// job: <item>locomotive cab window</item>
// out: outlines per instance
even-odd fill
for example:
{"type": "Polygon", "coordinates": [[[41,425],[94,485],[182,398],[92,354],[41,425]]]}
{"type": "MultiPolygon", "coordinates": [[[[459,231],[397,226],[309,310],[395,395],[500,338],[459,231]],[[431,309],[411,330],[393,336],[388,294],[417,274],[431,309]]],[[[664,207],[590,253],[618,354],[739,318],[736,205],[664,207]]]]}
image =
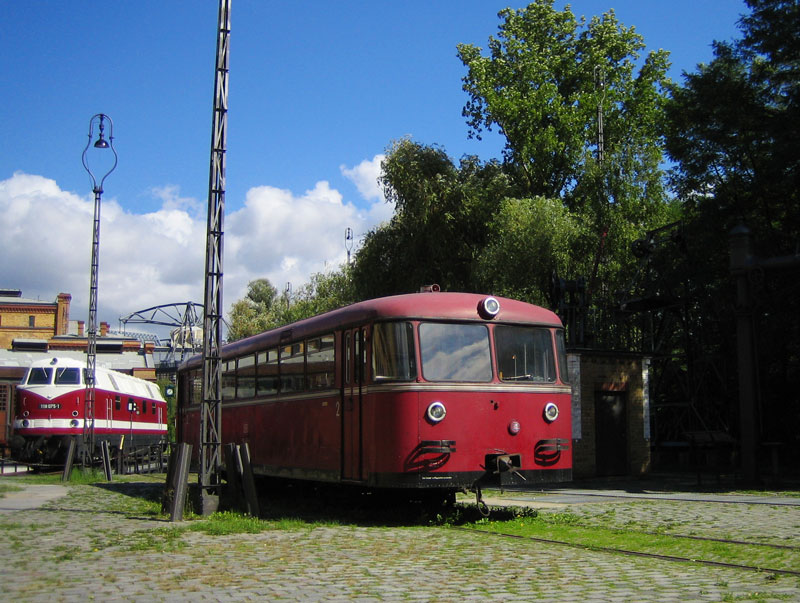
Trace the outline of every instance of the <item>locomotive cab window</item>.
{"type": "Polygon", "coordinates": [[[55,385],[75,385],[81,383],[81,372],[79,368],[65,367],[60,367],[56,369],[55,380],[55,385]]]}
{"type": "Polygon", "coordinates": [[[489,382],[492,378],[491,360],[488,329],[482,324],[421,323],[419,329],[420,345],[423,376],[427,381],[489,382]]]}
{"type": "Polygon", "coordinates": [[[52,375],[52,368],[47,368],[34,367],[30,369],[26,383],[29,385],[45,385],[50,383],[52,375]]]}
{"type": "Polygon", "coordinates": [[[416,367],[414,351],[413,325],[408,322],[392,322],[388,323],[376,323],[373,332],[372,352],[373,376],[375,380],[389,380],[408,381],[416,378],[416,367]]]}
{"type": "Polygon", "coordinates": [[[551,334],[550,330],[542,328],[507,326],[498,326],[495,330],[495,338],[499,378],[503,381],[542,382],[554,382],[556,378],[555,362],[551,334]]]}

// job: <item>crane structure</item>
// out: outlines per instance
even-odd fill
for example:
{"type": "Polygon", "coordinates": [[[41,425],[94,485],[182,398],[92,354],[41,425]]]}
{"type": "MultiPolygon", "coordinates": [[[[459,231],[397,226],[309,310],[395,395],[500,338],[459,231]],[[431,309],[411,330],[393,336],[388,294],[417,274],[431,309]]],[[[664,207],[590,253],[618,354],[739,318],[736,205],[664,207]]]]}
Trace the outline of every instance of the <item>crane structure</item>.
{"type": "MultiPolygon", "coordinates": [[[[126,334],[128,324],[145,324],[172,327],[169,340],[167,345],[168,349],[167,357],[163,361],[163,368],[172,366],[186,359],[186,355],[193,355],[202,351],[202,335],[201,331],[203,316],[203,305],[195,302],[164,304],[140,310],[119,318],[122,334],[126,334]]],[[[140,339],[146,335],[136,335],[140,339]]]]}
{"type": "Polygon", "coordinates": [[[205,516],[215,511],[218,505],[221,486],[221,460],[222,455],[221,432],[222,413],[220,356],[222,324],[223,247],[225,190],[225,168],[227,133],[227,110],[229,66],[230,11],[231,0],[220,0],[219,6],[216,61],[211,145],[205,274],[202,394],[200,446],[200,480],[202,512],[205,516]]]}

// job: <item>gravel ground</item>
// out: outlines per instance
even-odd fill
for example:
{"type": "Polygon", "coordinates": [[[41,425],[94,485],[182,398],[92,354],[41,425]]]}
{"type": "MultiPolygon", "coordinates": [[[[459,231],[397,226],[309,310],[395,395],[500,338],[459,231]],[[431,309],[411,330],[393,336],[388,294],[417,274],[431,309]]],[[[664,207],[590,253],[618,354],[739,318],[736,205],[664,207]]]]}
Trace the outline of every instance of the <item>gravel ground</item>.
{"type": "MultiPolygon", "coordinates": [[[[189,522],[169,523],[153,512],[154,505],[141,498],[155,489],[151,478],[142,482],[68,486],[55,493],[50,486],[24,486],[22,493],[8,493],[0,501],[0,553],[6,562],[0,587],[4,601],[239,601],[272,600],[332,601],[743,601],[800,601],[800,577],[656,560],[437,527],[415,525],[395,526],[304,524],[279,521],[262,533],[215,536],[185,529],[189,522]],[[31,508],[14,508],[11,498],[29,499],[31,508]],[[42,488],[52,489],[43,500],[42,488]]],[[[800,499],[789,505],[697,500],[612,497],[598,500],[597,493],[586,496],[564,488],[555,493],[496,495],[489,504],[530,505],[544,512],[567,512],[580,516],[582,524],[627,527],[800,546],[800,499]]]]}

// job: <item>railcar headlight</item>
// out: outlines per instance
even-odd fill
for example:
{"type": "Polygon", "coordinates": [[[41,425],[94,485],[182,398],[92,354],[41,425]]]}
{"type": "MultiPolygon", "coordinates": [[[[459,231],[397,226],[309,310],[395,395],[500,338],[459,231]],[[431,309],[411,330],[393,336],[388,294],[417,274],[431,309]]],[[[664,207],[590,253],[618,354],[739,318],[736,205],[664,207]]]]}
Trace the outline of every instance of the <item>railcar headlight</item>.
{"type": "Polygon", "coordinates": [[[495,298],[490,296],[485,298],[480,302],[478,310],[481,316],[486,319],[492,319],[496,317],[500,310],[500,302],[495,298]]]}
{"type": "Polygon", "coordinates": [[[28,419],[23,419],[21,424],[23,428],[28,428],[30,425],[30,423],[28,419]]]}
{"type": "Polygon", "coordinates": [[[547,422],[552,422],[556,420],[559,414],[559,410],[556,404],[549,401],[544,407],[543,416],[547,422]]]}
{"type": "Polygon", "coordinates": [[[443,403],[437,401],[430,404],[427,409],[426,414],[428,419],[433,423],[437,423],[441,421],[445,418],[446,414],[446,409],[443,403]]]}
{"type": "Polygon", "coordinates": [[[509,424],[508,426],[508,430],[511,435],[516,435],[520,432],[521,428],[520,422],[516,420],[512,420],[509,424]]]}
{"type": "Polygon", "coordinates": [[[79,425],[79,421],[76,419],[72,419],[70,422],[70,426],[73,428],[77,428],[79,425]]]}

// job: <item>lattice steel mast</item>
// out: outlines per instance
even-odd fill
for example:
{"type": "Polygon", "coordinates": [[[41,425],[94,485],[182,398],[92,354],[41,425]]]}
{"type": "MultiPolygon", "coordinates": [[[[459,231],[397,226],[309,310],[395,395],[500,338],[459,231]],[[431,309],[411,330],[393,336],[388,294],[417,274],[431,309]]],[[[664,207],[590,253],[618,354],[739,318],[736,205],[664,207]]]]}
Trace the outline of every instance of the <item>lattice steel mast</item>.
{"type": "Polygon", "coordinates": [[[216,509],[220,492],[221,454],[221,417],[222,413],[220,352],[221,342],[223,266],[223,235],[225,188],[225,161],[227,130],[227,108],[229,65],[230,0],[220,0],[219,9],[210,167],[205,275],[203,373],[200,446],[201,465],[199,479],[202,492],[203,514],[208,514],[216,509]]]}

